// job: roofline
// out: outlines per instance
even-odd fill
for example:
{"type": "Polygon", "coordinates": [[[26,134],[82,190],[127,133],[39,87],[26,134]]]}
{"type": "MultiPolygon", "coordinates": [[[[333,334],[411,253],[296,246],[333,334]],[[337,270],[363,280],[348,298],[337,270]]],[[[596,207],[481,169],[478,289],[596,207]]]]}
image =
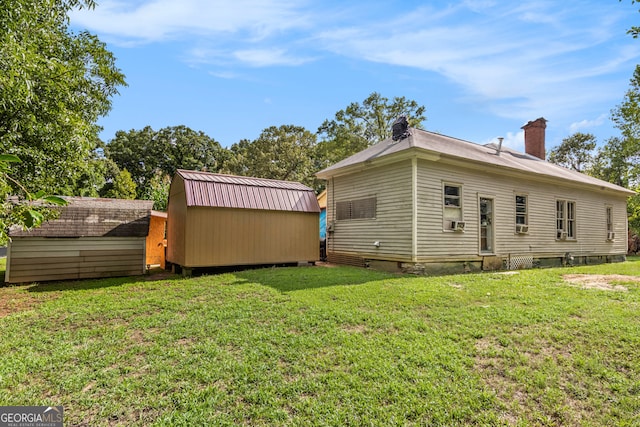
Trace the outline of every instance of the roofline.
{"type": "MultiPolygon", "coordinates": [[[[257,177],[227,174],[199,171],[181,169],[177,169],[176,174],[180,175],[183,180],[188,181],[207,181],[187,177],[182,173],[193,174],[204,174],[213,176],[224,177],[231,179],[248,180],[253,180],[262,182],[266,183],[295,184],[306,187],[307,190],[315,193],[314,189],[296,181],[291,181],[257,177]]],[[[242,185],[251,186],[251,183],[233,183],[233,185],[242,185]]],[[[306,191],[301,189],[300,191],[306,191]]]]}
{"type": "Polygon", "coordinates": [[[462,158],[414,146],[411,146],[404,150],[377,158],[331,170],[325,170],[315,173],[317,177],[324,180],[368,169],[372,167],[378,167],[414,158],[436,162],[440,161],[446,164],[451,164],[476,170],[482,170],[499,175],[519,177],[523,176],[540,182],[551,183],[561,182],[568,186],[580,188],[596,188],[600,190],[624,194],[629,197],[638,194],[634,191],[605,181],[602,182],[620,188],[618,189],[610,187],[576,181],[561,177],[555,177],[550,175],[531,172],[499,165],[490,165],[484,162],[471,159],[462,158]]]}

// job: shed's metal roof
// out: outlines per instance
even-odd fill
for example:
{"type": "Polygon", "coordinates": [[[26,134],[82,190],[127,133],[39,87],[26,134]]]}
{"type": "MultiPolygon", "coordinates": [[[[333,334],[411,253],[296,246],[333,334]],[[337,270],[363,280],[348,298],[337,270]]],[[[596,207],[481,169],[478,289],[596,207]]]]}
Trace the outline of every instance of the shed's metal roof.
{"type": "Polygon", "coordinates": [[[58,218],[44,222],[41,226],[27,231],[17,228],[11,229],[9,235],[13,237],[99,237],[103,236],[120,237],[144,237],[148,235],[149,225],[153,201],[78,197],[63,197],[69,205],[54,208],[61,210],[58,218]]]}
{"type": "Polygon", "coordinates": [[[443,157],[468,161],[472,163],[480,163],[495,167],[495,172],[499,173],[500,169],[520,172],[588,185],[625,193],[631,195],[636,193],[623,187],[559,166],[538,158],[503,146],[498,156],[496,144],[482,145],[443,135],[419,129],[411,128],[409,137],[396,142],[389,138],[382,141],[335,164],[317,173],[318,177],[326,179],[354,166],[376,161],[381,158],[413,149],[419,152],[434,154],[443,157]]]}
{"type": "Polygon", "coordinates": [[[255,209],[303,212],[320,212],[320,210],[314,190],[300,183],[295,182],[237,176],[194,171],[178,170],[177,174],[184,179],[187,206],[217,207],[255,209]]]}

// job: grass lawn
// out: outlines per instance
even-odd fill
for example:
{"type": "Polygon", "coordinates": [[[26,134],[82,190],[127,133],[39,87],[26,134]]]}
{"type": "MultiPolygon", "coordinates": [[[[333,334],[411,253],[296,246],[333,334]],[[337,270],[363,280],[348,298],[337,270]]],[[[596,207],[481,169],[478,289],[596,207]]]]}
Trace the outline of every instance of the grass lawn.
{"type": "Polygon", "coordinates": [[[64,405],[65,425],[165,425],[260,426],[281,425],[356,426],[371,425],[640,426],[640,262],[636,257],[625,263],[560,269],[537,269],[508,274],[492,273],[434,277],[400,276],[360,269],[319,267],[263,269],[185,279],[175,276],[93,280],[0,288],[0,405],[64,405]],[[617,276],[583,278],[581,274],[617,276]]]}

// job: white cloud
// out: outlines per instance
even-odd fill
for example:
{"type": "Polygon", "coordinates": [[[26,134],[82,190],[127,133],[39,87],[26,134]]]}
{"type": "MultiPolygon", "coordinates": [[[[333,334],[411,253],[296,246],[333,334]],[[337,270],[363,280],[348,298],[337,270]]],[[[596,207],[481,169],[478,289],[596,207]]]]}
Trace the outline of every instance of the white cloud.
{"type": "Polygon", "coordinates": [[[239,50],[233,53],[234,58],[241,62],[254,67],[262,67],[280,65],[296,66],[314,60],[310,58],[297,57],[289,54],[285,49],[248,49],[246,50],[239,50]]]}
{"type": "Polygon", "coordinates": [[[604,124],[608,117],[606,114],[602,114],[595,119],[591,120],[586,119],[579,122],[575,122],[570,124],[569,129],[571,134],[578,132],[587,131],[592,128],[600,126],[604,124]]]}
{"type": "Polygon", "coordinates": [[[201,0],[153,0],[132,6],[128,3],[115,0],[105,0],[94,10],[76,10],[71,16],[74,25],[87,28],[105,35],[109,35],[123,41],[151,42],[183,37],[187,35],[205,35],[244,32],[249,39],[256,40],[263,39],[271,34],[309,26],[309,17],[300,11],[301,3],[291,0],[236,0],[232,2],[201,0]]]}
{"type": "Polygon", "coordinates": [[[611,101],[619,92],[619,78],[613,83],[602,77],[633,67],[640,54],[640,47],[635,44],[612,49],[602,49],[601,44],[610,40],[620,31],[620,15],[610,13],[603,19],[603,11],[592,5],[586,8],[575,2],[530,2],[517,6],[475,1],[466,3],[469,8],[460,7],[447,9],[447,13],[437,17],[427,8],[413,10],[404,16],[374,25],[354,26],[325,31],[320,36],[325,48],[341,55],[383,63],[420,69],[441,74],[464,89],[467,99],[500,116],[522,120],[540,116],[571,117],[579,110],[596,102],[611,101]]]}

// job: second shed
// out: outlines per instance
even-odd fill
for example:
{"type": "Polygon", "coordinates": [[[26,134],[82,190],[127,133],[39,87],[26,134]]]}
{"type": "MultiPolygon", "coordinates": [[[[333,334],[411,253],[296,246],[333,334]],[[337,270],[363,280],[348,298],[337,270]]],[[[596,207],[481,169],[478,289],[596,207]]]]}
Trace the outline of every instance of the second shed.
{"type": "Polygon", "coordinates": [[[167,239],[167,262],[186,268],[270,264],[280,264],[317,261],[319,257],[319,206],[313,189],[296,182],[274,180],[182,170],[178,170],[172,181],[168,206],[167,239]]]}

